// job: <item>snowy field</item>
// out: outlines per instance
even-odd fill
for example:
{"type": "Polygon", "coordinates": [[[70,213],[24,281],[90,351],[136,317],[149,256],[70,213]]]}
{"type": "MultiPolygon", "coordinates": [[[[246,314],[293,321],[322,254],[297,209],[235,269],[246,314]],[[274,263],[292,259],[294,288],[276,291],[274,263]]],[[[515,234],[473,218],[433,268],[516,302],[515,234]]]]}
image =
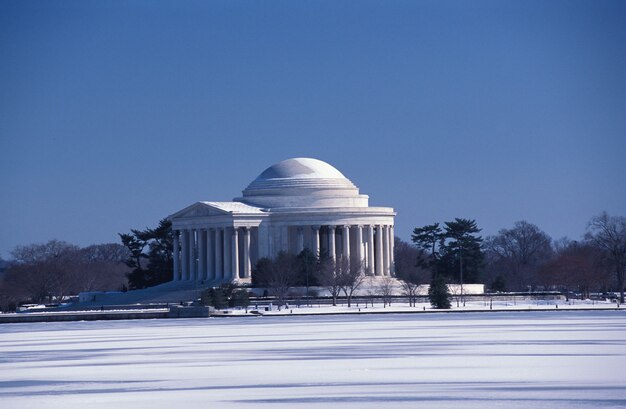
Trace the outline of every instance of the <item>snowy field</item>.
{"type": "Polygon", "coordinates": [[[0,325],[0,408],[115,408],[415,408],[626,408],[626,311],[574,311],[465,313],[262,317],[8,324],[0,325]]]}
{"type": "MultiPolygon", "coordinates": [[[[603,301],[581,300],[571,300],[567,301],[559,299],[547,300],[518,300],[512,299],[507,301],[499,300],[490,301],[486,299],[481,301],[469,300],[465,303],[453,301],[450,310],[439,310],[440,314],[452,311],[461,311],[465,312],[472,311],[519,311],[565,309],[581,310],[590,309],[604,310],[620,308],[617,304],[608,300],[603,301]]],[[[373,305],[353,302],[351,308],[347,306],[345,299],[339,299],[336,307],[329,304],[318,304],[314,302],[309,305],[292,305],[278,309],[278,306],[269,304],[271,311],[264,311],[268,304],[258,304],[258,311],[264,315],[307,314],[340,314],[371,313],[408,312],[419,313],[423,312],[430,313],[434,312],[429,303],[418,303],[414,306],[410,306],[407,302],[393,302],[390,306],[378,301],[373,305]]],[[[242,309],[232,309],[227,311],[227,315],[245,315],[246,311],[242,309]]],[[[257,306],[253,304],[250,308],[254,310],[257,306]]]]}

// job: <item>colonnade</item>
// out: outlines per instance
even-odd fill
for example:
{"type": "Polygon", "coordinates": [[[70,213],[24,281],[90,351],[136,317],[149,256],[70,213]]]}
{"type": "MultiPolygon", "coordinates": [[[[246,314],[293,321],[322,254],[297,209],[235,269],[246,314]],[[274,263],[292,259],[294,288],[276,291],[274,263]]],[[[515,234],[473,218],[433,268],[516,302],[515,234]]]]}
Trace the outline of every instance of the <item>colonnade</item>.
{"type": "Polygon", "coordinates": [[[251,229],[247,227],[235,228],[231,227],[217,227],[213,228],[194,228],[175,230],[173,240],[173,259],[174,281],[186,280],[235,280],[239,278],[250,278],[251,272],[250,241],[251,229]],[[243,262],[240,266],[240,257],[243,262]]]}
{"type": "MultiPolygon", "coordinates": [[[[267,239],[255,230],[255,244],[260,248],[255,253],[255,258],[271,254],[276,255],[279,250],[299,252],[308,247],[315,254],[326,254],[335,261],[344,259],[351,263],[360,261],[366,275],[375,276],[394,276],[394,225],[373,224],[359,225],[293,225],[269,226],[269,234],[267,239]],[[280,232],[280,243],[267,254],[267,240],[273,242],[272,229],[280,232]]],[[[251,227],[214,227],[212,228],[191,228],[175,230],[173,246],[174,272],[174,281],[205,280],[209,281],[216,280],[232,281],[240,278],[247,279],[251,277],[252,262],[251,235],[251,227]]]]}
{"type": "MultiPolygon", "coordinates": [[[[313,226],[312,251],[317,254],[324,252],[336,261],[342,258],[351,262],[359,261],[363,263],[362,267],[367,275],[374,276],[389,276],[394,275],[394,234],[392,225],[328,225],[326,226],[313,226]],[[352,245],[351,240],[356,240],[352,245]]],[[[303,242],[298,236],[298,243],[303,242]]]]}

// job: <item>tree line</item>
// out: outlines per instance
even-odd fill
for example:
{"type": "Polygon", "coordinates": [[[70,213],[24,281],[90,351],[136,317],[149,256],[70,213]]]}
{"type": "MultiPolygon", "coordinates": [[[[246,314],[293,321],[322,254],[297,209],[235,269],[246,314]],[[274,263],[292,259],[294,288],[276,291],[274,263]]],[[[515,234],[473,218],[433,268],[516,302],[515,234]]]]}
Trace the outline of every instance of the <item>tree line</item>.
{"type": "Polygon", "coordinates": [[[619,292],[620,302],[624,303],[624,275],[626,268],[626,217],[611,216],[604,212],[591,219],[582,240],[576,241],[567,239],[553,240],[537,226],[526,221],[518,221],[510,228],[501,229],[497,234],[483,238],[477,234],[481,231],[474,220],[456,219],[441,226],[437,223],[415,228],[412,235],[412,245],[396,240],[396,274],[398,278],[411,281],[432,281],[437,278],[448,283],[484,283],[489,291],[521,291],[554,290],[579,293],[581,297],[589,297],[592,292],[619,292]],[[411,260],[418,260],[414,265],[411,260]]]}
{"type": "MultiPolygon", "coordinates": [[[[537,226],[526,221],[518,221],[510,228],[501,229],[497,234],[483,238],[475,220],[458,218],[448,222],[431,224],[414,228],[410,243],[395,237],[394,250],[395,274],[410,302],[414,305],[419,285],[431,283],[432,299],[448,299],[446,284],[484,283],[489,291],[520,291],[553,290],[578,293],[583,297],[589,297],[592,292],[620,292],[620,301],[624,303],[624,276],[626,268],[626,217],[610,216],[605,212],[591,219],[582,240],[574,241],[567,239],[553,240],[537,226]]],[[[52,240],[47,243],[18,246],[11,252],[12,258],[0,279],[0,301],[3,309],[20,301],[41,302],[61,301],[68,295],[82,291],[140,289],[172,280],[173,258],[173,239],[171,222],[163,218],[156,228],[136,229],[120,234],[121,244],[102,244],[82,248],[62,241],[52,240]]],[[[274,259],[262,258],[253,266],[252,285],[270,289],[280,302],[284,300],[292,287],[305,287],[309,295],[308,287],[324,287],[333,298],[333,305],[341,295],[349,302],[366,279],[362,262],[342,258],[334,259],[325,254],[317,255],[306,249],[299,254],[281,253],[274,259]]],[[[379,292],[389,299],[393,290],[390,281],[379,284],[379,292]]]]}
{"type": "Polygon", "coordinates": [[[12,259],[7,262],[2,260],[2,270],[0,274],[0,310],[13,310],[22,303],[60,303],[66,301],[69,296],[88,291],[124,291],[144,288],[171,281],[173,265],[172,255],[173,247],[173,238],[170,221],[163,219],[156,228],[131,229],[130,233],[119,233],[121,244],[115,243],[93,245],[82,248],[73,244],[55,239],[43,244],[32,244],[16,247],[10,252],[12,259]]]}
{"type": "Polygon", "coordinates": [[[68,296],[77,294],[84,291],[107,290],[125,290],[127,281],[126,276],[129,270],[125,263],[130,254],[124,245],[114,243],[93,245],[82,248],[64,241],[51,240],[46,243],[17,246],[11,253],[12,259],[8,264],[0,280],[0,307],[4,310],[13,310],[20,302],[43,303],[60,303],[66,300],[68,296]]]}
{"type": "Polygon", "coordinates": [[[260,258],[253,268],[252,281],[252,286],[270,289],[276,297],[279,305],[283,303],[292,287],[305,287],[307,296],[314,295],[309,293],[309,287],[323,287],[329,292],[335,306],[339,295],[344,294],[350,307],[352,298],[358,288],[362,285],[365,278],[364,266],[361,262],[341,257],[334,259],[324,252],[318,256],[309,249],[305,249],[297,255],[286,252],[280,252],[276,258],[260,258]]]}

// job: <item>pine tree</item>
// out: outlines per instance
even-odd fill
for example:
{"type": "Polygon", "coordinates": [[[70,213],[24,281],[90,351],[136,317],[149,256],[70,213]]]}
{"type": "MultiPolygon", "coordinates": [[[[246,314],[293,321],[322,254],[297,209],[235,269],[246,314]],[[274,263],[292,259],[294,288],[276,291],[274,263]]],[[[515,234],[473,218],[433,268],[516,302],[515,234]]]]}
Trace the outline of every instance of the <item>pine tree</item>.
{"type": "Polygon", "coordinates": [[[451,306],[451,300],[450,302],[451,295],[448,289],[447,283],[443,277],[438,275],[433,278],[430,285],[428,292],[428,296],[431,304],[433,308],[440,309],[449,309],[451,306]]]}
{"type": "Polygon", "coordinates": [[[233,307],[239,307],[246,308],[250,305],[250,301],[248,291],[244,289],[238,289],[234,291],[229,304],[233,307]]]}
{"type": "Polygon", "coordinates": [[[123,245],[127,247],[131,253],[131,257],[125,262],[129,267],[134,268],[132,272],[128,274],[129,285],[130,289],[139,289],[157,285],[172,280],[173,272],[173,236],[170,220],[164,219],[159,222],[158,228],[141,230],[132,229],[130,234],[119,234],[123,245]],[[143,262],[145,259],[147,263],[143,262]]]}
{"type": "Polygon", "coordinates": [[[439,259],[439,247],[443,244],[444,234],[437,222],[433,224],[424,226],[420,228],[415,228],[412,235],[412,241],[420,251],[417,261],[417,266],[431,271],[432,274],[435,275],[437,266],[439,259]]]}
{"type": "Polygon", "coordinates": [[[218,287],[216,288],[210,288],[204,291],[201,296],[201,304],[207,306],[211,306],[217,309],[222,309],[228,306],[228,300],[224,292],[223,288],[218,287]]]}
{"type": "Polygon", "coordinates": [[[482,237],[475,235],[482,230],[478,228],[475,220],[456,218],[451,222],[445,222],[445,243],[440,247],[441,256],[438,266],[438,273],[442,274],[455,282],[462,283],[476,283],[480,282],[481,274],[484,264],[484,254],[481,247],[482,241],[482,237]]]}

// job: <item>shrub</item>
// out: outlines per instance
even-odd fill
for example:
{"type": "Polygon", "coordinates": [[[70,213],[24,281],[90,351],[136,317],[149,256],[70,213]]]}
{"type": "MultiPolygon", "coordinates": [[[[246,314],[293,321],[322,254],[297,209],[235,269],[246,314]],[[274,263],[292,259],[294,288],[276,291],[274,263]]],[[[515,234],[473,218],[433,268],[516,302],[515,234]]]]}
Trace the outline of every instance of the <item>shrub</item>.
{"type": "Polygon", "coordinates": [[[440,276],[435,276],[431,282],[428,292],[428,296],[431,304],[433,308],[440,309],[449,309],[451,306],[451,295],[448,288],[447,284],[444,278],[440,276]]]}

